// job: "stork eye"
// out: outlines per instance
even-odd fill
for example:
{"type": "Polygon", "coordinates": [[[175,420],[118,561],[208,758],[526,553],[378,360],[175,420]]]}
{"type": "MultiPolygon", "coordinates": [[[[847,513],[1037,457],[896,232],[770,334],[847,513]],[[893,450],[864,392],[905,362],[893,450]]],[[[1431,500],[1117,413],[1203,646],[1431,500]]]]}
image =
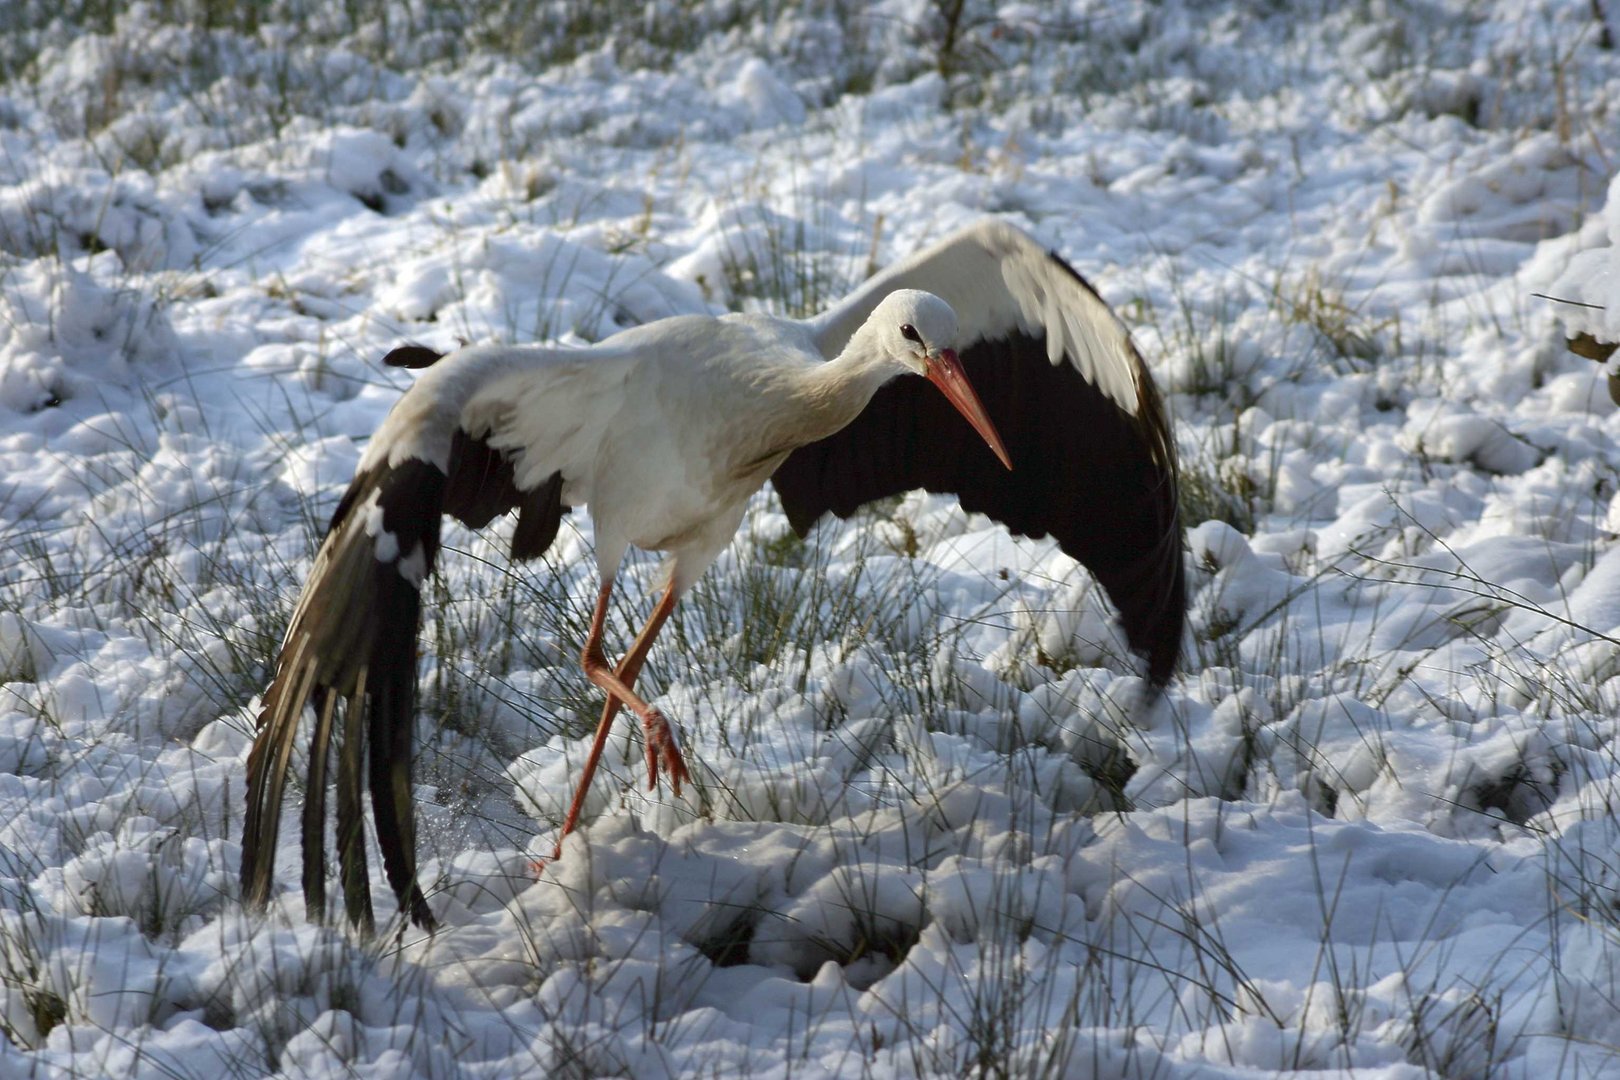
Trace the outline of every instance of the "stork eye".
{"type": "Polygon", "coordinates": [[[908,323],[901,326],[900,331],[902,337],[907,340],[921,344],[921,338],[914,326],[908,323]]]}

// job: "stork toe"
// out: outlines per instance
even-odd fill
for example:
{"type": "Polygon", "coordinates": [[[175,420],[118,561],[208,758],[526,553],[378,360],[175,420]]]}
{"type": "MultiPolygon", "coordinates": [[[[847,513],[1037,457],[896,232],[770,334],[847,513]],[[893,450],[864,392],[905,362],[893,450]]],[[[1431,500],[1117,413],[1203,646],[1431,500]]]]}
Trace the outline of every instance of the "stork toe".
{"type": "Polygon", "coordinates": [[[682,781],[689,781],[690,777],[682,752],[676,730],[660,710],[654,709],[643,720],[646,762],[648,767],[648,790],[655,790],[660,767],[668,775],[674,796],[680,797],[682,781]]]}

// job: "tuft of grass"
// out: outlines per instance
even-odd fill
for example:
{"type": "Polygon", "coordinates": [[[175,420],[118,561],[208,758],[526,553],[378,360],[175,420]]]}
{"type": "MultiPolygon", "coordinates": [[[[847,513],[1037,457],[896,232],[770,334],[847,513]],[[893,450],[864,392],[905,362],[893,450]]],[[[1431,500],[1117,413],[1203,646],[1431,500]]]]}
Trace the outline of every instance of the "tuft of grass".
{"type": "MultiPolygon", "coordinates": [[[[1346,300],[1344,291],[1327,279],[1320,269],[1312,266],[1295,282],[1285,283],[1280,279],[1273,288],[1272,305],[1284,326],[1299,325],[1309,328],[1328,352],[1331,361],[1343,374],[1361,370],[1386,355],[1402,353],[1399,316],[1394,314],[1376,318],[1370,316],[1346,300]],[[1383,340],[1387,334],[1394,340],[1387,347],[1383,340]]],[[[1308,348],[1302,354],[1308,359],[1313,353],[1308,348]]]]}
{"type": "Polygon", "coordinates": [[[824,194],[796,189],[792,211],[780,214],[748,200],[737,213],[737,227],[725,233],[722,260],[726,296],[742,307],[756,306],[772,313],[801,319],[819,313],[846,294],[870,271],[871,253],[877,249],[883,221],[877,218],[872,235],[829,250],[829,241],[840,233],[830,200],[824,194]]]}

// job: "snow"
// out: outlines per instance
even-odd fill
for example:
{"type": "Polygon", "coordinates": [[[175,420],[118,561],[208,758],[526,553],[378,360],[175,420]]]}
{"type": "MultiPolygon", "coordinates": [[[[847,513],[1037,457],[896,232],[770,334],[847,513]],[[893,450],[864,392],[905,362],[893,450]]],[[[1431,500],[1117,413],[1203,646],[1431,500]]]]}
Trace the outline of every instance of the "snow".
{"type": "MultiPolygon", "coordinates": [[[[395,5],[257,5],[254,25],[191,26],[147,3],[83,25],[27,6],[0,44],[0,641],[0,1076],[1142,1076],[1593,1077],[1620,1073],[1620,750],[1620,421],[1599,366],[1564,349],[1568,335],[1620,341],[1620,182],[1613,175],[1620,62],[1586,0],[1327,5],[970,2],[953,55],[936,5],[628,4],[574,25],[509,25],[500,5],[395,5]],[[434,936],[390,924],[374,941],[304,919],[296,829],[283,836],[270,914],[249,918],[237,900],[244,759],[272,655],[323,526],[376,426],[412,375],[378,363],[394,345],[591,340],[669,314],[736,309],[814,311],[881,265],[988,213],[1026,227],[1085,273],[1130,327],[1167,397],[1182,458],[1192,610],[1183,670],[1152,703],[1097,587],[1048,541],[1017,540],[941,498],[912,494],[798,543],[768,491],[652,653],[641,687],[679,726],[695,782],[646,791],[638,737],[624,724],[559,860],[546,863],[602,700],[575,660],[595,588],[589,521],[573,514],[545,560],[506,567],[507,523],[481,536],[450,526],[422,638],[417,805],[434,936]]],[[[610,625],[620,649],[646,612],[657,565],[628,563],[610,625]]],[[[380,921],[397,915],[375,864],[380,921]]]]}

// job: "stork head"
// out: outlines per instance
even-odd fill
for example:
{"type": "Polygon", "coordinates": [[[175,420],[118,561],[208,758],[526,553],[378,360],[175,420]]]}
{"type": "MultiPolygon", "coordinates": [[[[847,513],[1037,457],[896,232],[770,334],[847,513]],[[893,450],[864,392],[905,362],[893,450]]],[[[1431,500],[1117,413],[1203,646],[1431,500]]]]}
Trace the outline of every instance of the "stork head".
{"type": "Polygon", "coordinates": [[[902,289],[889,294],[877,307],[870,318],[879,333],[883,350],[910,372],[927,376],[930,358],[950,349],[956,342],[958,327],[957,315],[947,302],[932,293],[913,289],[902,289]]]}
{"type": "Polygon", "coordinates": [[[892,292],[874,310],[868,322],[875,324],[882,350],[910,372],[924,376],[937,387],[983,439],[1002,464],[1010,470],[1012,465],[998,433],[969,381],[953,347],[958,335],[958,320],[952,307],[938,296],[921,290],[905,289],[892,292]]]}

